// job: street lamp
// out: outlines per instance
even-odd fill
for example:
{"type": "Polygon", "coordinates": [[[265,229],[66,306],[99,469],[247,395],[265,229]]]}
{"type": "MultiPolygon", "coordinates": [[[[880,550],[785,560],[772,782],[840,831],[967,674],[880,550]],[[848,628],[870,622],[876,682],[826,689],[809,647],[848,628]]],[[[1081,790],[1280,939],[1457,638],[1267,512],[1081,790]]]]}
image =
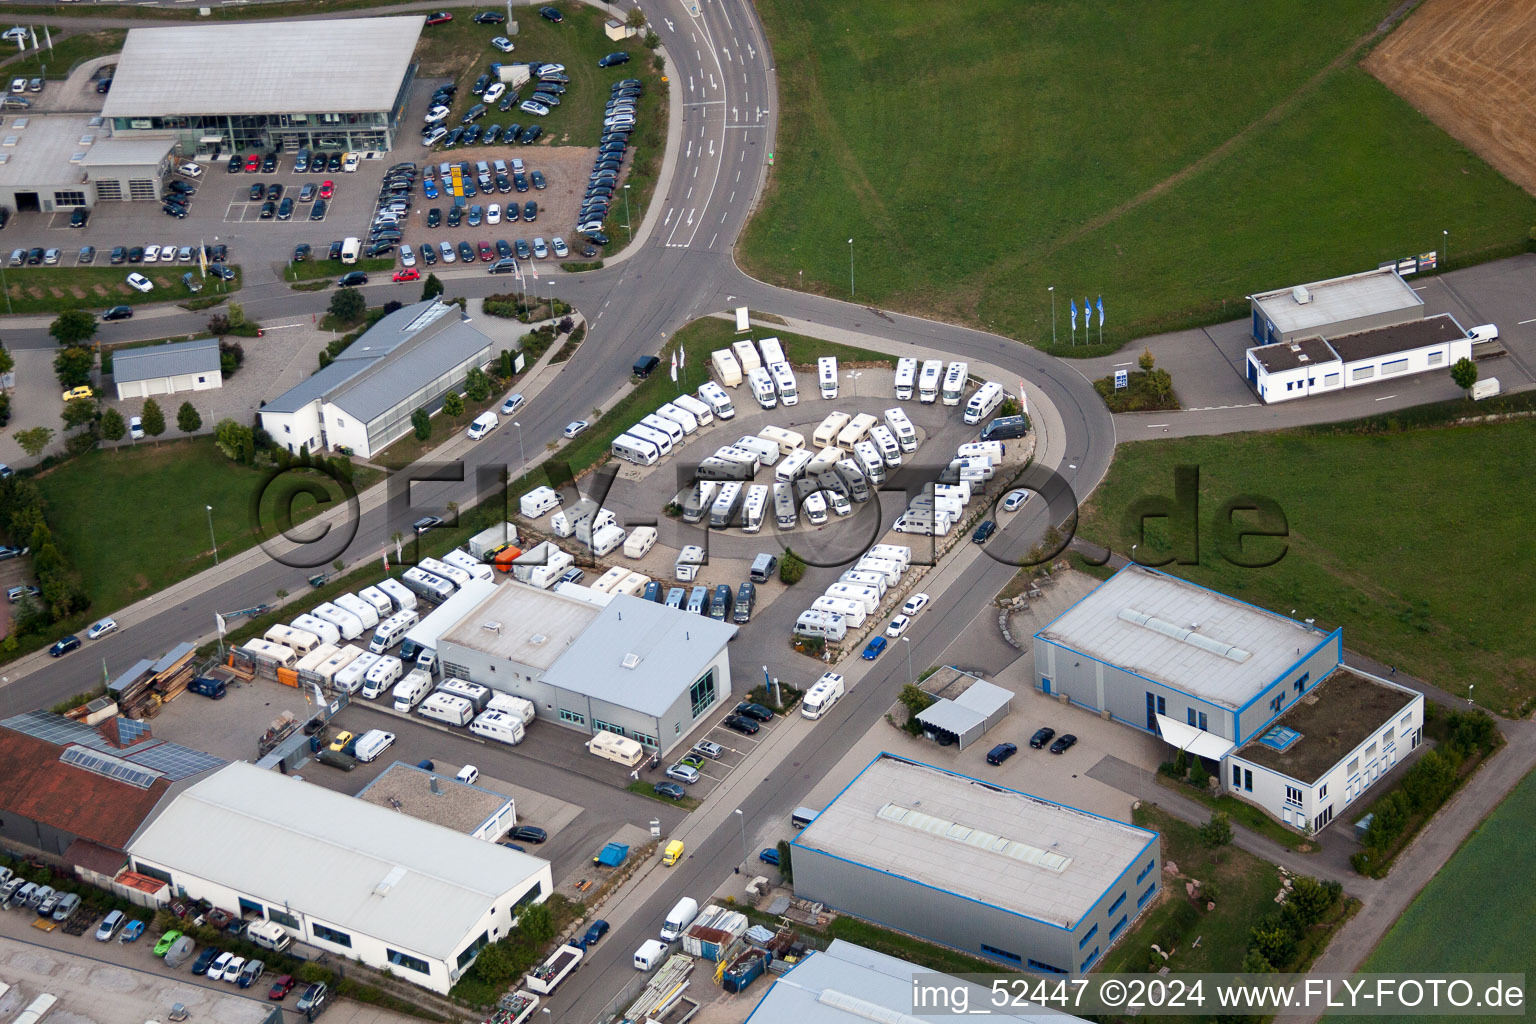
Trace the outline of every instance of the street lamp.
{"type": "Polygon", "coordinates": [[[743,858],[742,863],[744,867],[749,862],[747,842],[745,835],[744,824],[745,818],[742,810],[738,807],[733,813],[738,816],[741,832],[741,836],[743,852],[743,858]]]}
{"type": "Polygon", "coordinates": [[[523,432],[521,426],[520,421],[514,421],[513,426],[517,428],[518,432],[520,455],[522,463],[522,477],[526,479],[526,455],[523,443],[523,432]]]}
{"type": "Polygon", "coordinates": [[[851,237],[847,240],[850,247],[850,296],[851,298],[856,294],[854,284],[854,248],[853,250],[854,239],[851,237]]]}
{"type": "Polygon", "coordinates": [[[1056,316],[1056,309],[1054,297],[1054,286],[1047,286],[1050,293],[1052,309],[1053,345],[1056,344],[1057,339],[1056,316]]]}
{"type": "Polygon", "coordinates": [[[910,638],[903,635],[902,640],[905,646],[906,656],[909,673],[909,684],[914,682],[911,658],[910,638]]]}
{"type": "Polygon", "coordinates": [[[853,382],[854,397],[857,397],[857,380],[861,375],[861,373],[857,371],[850,371],[847,375],[848,379],[853,382]]]}
{"type": "Polygon", "coordinates": [[[205,505],[210,531],[210,536],[213,546],[213,551],[216,566],[218,563],[218,554],[213,522],[211,513],[213,509],[211,505],[205,505]]]}
{"type": "Polygon", "coordinates": [[[1447,270],[1449,265],[1448,246],[1448,229],[1444,229],[1442,232],[1444,241],[1443,247],[1444,263],[1447,270]]]}
{"type": "Polygon", "coordinates": [[[630,183],[624,184],[624,190],[626,210],[626,231],[628,240],[632,241],[632,236],[630,220],[629,201],[629,197],[630,183]]]}

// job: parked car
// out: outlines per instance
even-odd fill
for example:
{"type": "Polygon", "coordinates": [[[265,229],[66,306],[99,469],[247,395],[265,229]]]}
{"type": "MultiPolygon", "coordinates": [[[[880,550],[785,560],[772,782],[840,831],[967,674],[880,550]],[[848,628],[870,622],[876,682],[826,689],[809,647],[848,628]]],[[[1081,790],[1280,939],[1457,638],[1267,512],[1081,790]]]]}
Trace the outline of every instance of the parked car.
{"type": "Polygon", "coordinates": [[[678,763],[669,767],[665,773],[668,778],[687,784],[691,784],[696,782],[701,778],[697,769],[678,763]]]}
{"type": "Polygon", "coordinates": [[[548,837],[547,831],[541,827],[526,825],[517,825],[507,833],[509,839],[536,844],[541,844],[547,841],[548,837]]]}
{"type": "Polygon", "coordinates": [[[1049,749],[1052,754],[1061,754],[1072,747],[1077,741],[1077,737],[1072,734],[1064,734],[1053,742],[1049,749]]]}
{"type": "Polygon", "coordinates": [[[773,720],[775,716],[774,712],[760,704],[743,701],[736,706],[735,713],[765,723],[773,720]]]}
{"type": "Polygon", "coordinates": [[[995,521],[989,519],[983,521],[978,525],[973,533],[972,541],[977,544],[984,544],[995,533],[997,526],[995,521]]]}
{"type": "Polygon", "coordinates": [[[295,1008],[300,1012],[320,1009],[328,1000],[328,987],[323,983],[313,983],[306,988],[297,1001],[295,1008]]]}
{"type": "Polygon", "coordinates": [[[1029,744],[1032,749],[1042,749],[1055,737],[1055,730],[1047,726],[1037,730],[1030,739],[1029,744]]]}
{"type": "Polygon", "coordinates": [[[418,535],[422,534],[438,526],[442,525],[443,521],[440,517],[434,516],[424,516],[413,523],[414,532],[418,535]]]}
{"type": "Polygon", "coordinates": [[[192,974],[201,976],[207,974],[215,959],[221,955],[221,951],[217,947],[208,946],[201,952],[193,963],[191,969],[192,974]]]}
{"type": "Polygon", "coordinates": [[[132,943],[137,941],[141,937],[145,930],[146,926],[146,922],[138,919],[133,919],[128,922],[119,939],[119,943],[132,943]]]}
{"type": "Polygon", "coordinates": [[[628,62],[630,59],[629,53],[622,51],[618,51],[606,55],[599,60],[598,65],[601,69],[621,65],[628,62]]]}
{"type": "Polygon", "coordinates": [[[283,974],[276,977],[268,991],[267,998],[274,1001],[281,1001],[295,988],[295,980],[292,975],[283,974]]]}
{"type": "Polygon", "coordinates": [[[762,849],[759,854],[759,860],[764,863],[776,867],[780,865],[781,861],[779,851],[775,848],[770,847],[762,849]]]}
{"type": "Polygon", "coordinates": [[[539,9],[540,16],[553,23],[561,23],[563,20],[563,16],[559,10],[549,6],[544,6],[539,9]]]}
{"type": "Polygon", "coordinates": [[[584,948],[596,944],[609,930],[609,923],[603,919],[596,919],[589,926],[582,938],[581,944],[584,948]]]}
{"type": "MultiPolygon", "coordinates": [[[[105,311],[102,316],[103,321],[111,321],[131,319],[133,315],[133,310],[131,306],[121,305],[112,307],[105,311]]],[[[116,260],[114,250],[114,262],[116,260]]]]}
{"type": "Polygon", "coordinates": [[[93,640],[117,631],[118,625],[113,618],[108,617],[98,621],[89,627],[87,631],[87,638],[93,640]]]}
{"type": "MultiPolygon", "coordinates": [[[[156,943],[152,951],[154,956],[163,957],[170,948],[183,934],[178,930],[173,929],[165,932],[156,943]]],[[[224,954],[225,958],[231,954],[224,954]]]]}
{"type": "Polygon", "coordinates": [[[861,655],[863,660],[874,660],[880,656],[888,645],[888,641],[886,637],[882,636],[872,638],[864,649],[861,655]]]}
{"type": "Polygon", "coordinates": [[[1004,498],[1001,506],[1003,511],[1010,512],[1016,511],[1028,500],[1030,492],[1027,490],[1011,490],[1004,498]]]}
{"type": "Polygon", "coordinates": [[[706,740],[702,740],[695,743],[692,749],[698,753],[710,759],[718,759],[722,756],[723,748],[718,744],[706,740]]]}
{"type": "Polygon", "coordinates": [[[726,727],[746,735],[755,735],[760,729],[760,725],[754,720],[736,714],[732,714],[725,717],[721,724],[726,727]]]}
{"type": "Polygon", "coordinates": [[[54,643],[49,649],[50,657],[58,657],[77,649],[82,645],[80,638],[74,635],[67,635],[54,643]]]}
{"type": "Polygon", "coordinates": [[[149,279],[142,275],[137,273],[132,273],[127,276],[126,281],[129,286],[142,293],[147,293],[152,291],[154,287],[153,283],[149,279]]]}
{"type": "Polygon", "coordinates": [[[568,424],[563,431],[563,436],[568,439],[573,439],[586,430],[590,425],[587,420],[576,420],[568,424]]]}
{"type": "Polygon", "coordinates": [[[686,795],[686,791],[677,782],[666,781],[653,784],[653,792],[657,795],[667,797],[674,800],[682,800],[686,795]]]}
{"type": "Polygon", "coordinates": [[[910,626],[911,620],[910,616],[902,614],[896,616],[888,625],[884,635],[890,638],[899,638],[907,629],[910,626]]]}
{"type": "Polygon", "coordinates": [[[1005,761],[1016,753],[1018,748],[1015,744],[1004,742],[993,747],[986,756],[986,760],[989,765],[999,766],[1005,761]]]}

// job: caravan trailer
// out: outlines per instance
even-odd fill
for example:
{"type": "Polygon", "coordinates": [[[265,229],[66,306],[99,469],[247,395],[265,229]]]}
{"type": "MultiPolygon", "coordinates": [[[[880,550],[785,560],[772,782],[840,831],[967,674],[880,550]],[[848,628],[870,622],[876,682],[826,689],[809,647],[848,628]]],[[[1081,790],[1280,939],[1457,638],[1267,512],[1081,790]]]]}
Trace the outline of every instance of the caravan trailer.
{"type": "Polygon", "coordinates": [[[842,615],[813,609],[804,612],[798,617],[794,630],[797,635],[822,638],[836,642],[844,639],[847,631],[847,624],[842,615]]]}
{"type": "MultiPolygon", "coordinates": [[[[310,614],[301,614],[292,621],[292,628],[314,636],[322,643],[338,644],[341,639],[340,631],[334,624],[318,618],[310,614]]],[[[304,654],[315,645],[309,645],[304,654]]]]}
{"type": "Polygon", "coordinates": [[[439,685],[438,692],[447,693],[469,700],[477,713],[484,710],[488,707],[493,696],[493,691],[487,686],[466,680],[450,678],[444,681],[439,685]]]}
{"type": "Polygon", "coordinates": [[[727,348],[713,351],[711,355],[711,366],[720,383],[728,387],[737,387],[743,379],[742,370],[731,350],[727,348]]]}
{"type": "Polygon", "coordinates": [[[362,652],[343,669],[334,676],[332,682],[335,689],[349,693],[355,693],[361,688],[369,671],[384,657],[378,653],[362,652]]]}
{"type": "Polygon", "coordinates": [[[796,380],[792,369],[787,362],[776,362],[769,365],[768,369],[780,402],[787,407],[798,405],[798,393],[796,380]]]}
{"type": "Polygon", "coordinates": [[[322,644],[293,664],[294,670],[302,676],[310,676],[327,660],[336,654],[341,648],[331,644],[322,644]]]}
{"type": "Polygon", "coordinates": [[[394,579],[384,579],[376,587],[387,596],[398,611],[413,610],[417,607],[417,596],[410,590],[394,579]]]}
{"type": "Polygon", "coordinates": [[[762,362],[765,367],[778,363],[787,363],[782,347],[777,337],[767,337],[759,340],[757,344],[762,356],[762,362]]]}
{"type": "Polygon", "coordinates": [[[754,454],[757,458],[760,467],[771,466],[778,462],[781,457],[781,449],[777,443],[756,435],[745,435],[735,441],[731,447],[737,448],[754,454]]]}
{"type": "Polygon", "coordinates": [[[818,378],[821,397],[825,400],[835,400],[838,396],[838,363],[835,356],[824,356],[818,358],[818,378]]]}
{"type": "Polygon", "coordinates": [[[313,674],[316,680],[328,688],[333,688],[336,675],[347,668],[350,664],[365,653],[362,649],[351,645],[347,645],[338,649],[328,658],[313,670],[313,674]]]}
{"type": "Polygon", "coordinates": [[[457,588],[462,587],[474,578],[470,572],[441,560],[428,557],[419,559],[418,567],[428,573],[447,580],[457,588]]]}
{"type": "Polygon", "coordinates": [[[285,646],[294,651],[301,656],[306,655],[321,643],[321,638],[314,633],[290,626],[276,625],[266,631],[263,636],[265,640],[285,646]]]}
{"type": "Polygon", "coordinates": [[[812,442],[815,447],[824,448],[835,446],[839,434],[852,418],[849,414],[833,411],[814,429],[812,442]]]}
{"type": "Polygon", "coordinates": [[[760,532],[769,495],[769,487],[765,484],[752,484],[749,489],[743,504],[742,517],[742,531],[748,533],[760,532]]]}
{"type": "Polygon", "coordinates": [[[525,724],[532,724],[536,716],[536,708],[532,702],[524,698],[501,692],[495,692],[487,706],[487,710],[504,712],[518,718],[525,724]]]}
{"type": "Polygon", "coordinates": [[[326,602],[313,609],[312,613],[315,617],[333,624],[340,633],[343,639],[350,640],[355,639],[363,634],[364,629],[362,621],[356,616],[332,603],[326,602]]]}
{"type": "Polygon", "coordinates": [[[493,710],[486,710],[473,719],[469,726],[469,732],[482,738],[510,745],[516,745],[526,737],[525,725],[522,719],[505,711],[493,710]]]}
{"type": "Polygon", "coordinates": [[[471,578],[486,580],[493,579],[493,571],[490,566],[460,549],[455,549],[447,552],[441,560],[449,565],[454,566],[468,573],[471,578]]]}
{"type": "Polygon", "coordinates": [[[749,480],[761,469],[761,460],[757,452],[732,445],[728,445],[716,451],[714,457],[727,462],[736,464],[741,467],[742,480],[749,480]]]}
{"type": "Polygon", "coordinates": [[[778,403],[778,397],[772,377],[768,370],[760,367],[751,371],[747,377],[754,396],[761,408],[765,409],[774,409],[778,403]]]}
{"type": "Polygon", "coordinates": [[[964,423],[973,425],[990,416],[1002,403],[1006,397],[1001,384],[988,380],[971,397],[967,404],[963,417],[964,423]]]}
{"type": "Polygon", "coordinates": [[[680,426],[685,436],[697,432],[699,424],[695,417],[675,404],[669,402],[662,405],[657,409],[655,415],[675,423],[680,426]]]}
{"type": "Polygon", "coordinates": [[[756,348],[750,340],[739,340],[732,343],[731,349],[741,370],[744,375],[749,375],[754,371],[762,368],[763,364],[756,348]]]}
{"type": "Polygon", "coordinates": [[[895,397],[899,400],[910,400],[913,396],[914,387],[918,366],[918,360],[914,357],[903,357],[898,360],[895,375],[895,397]]]}
{"type": "Polygon", "coordinates": [[[425,571],[419,567],[412,567],[402,574],[401,583],[420,597],[435,603],[441,603],[452,597],[456,589],[451,582],[425,571]]]}
{"type": "Polygon", "coordinates": [[[699,428],[707,427],[713,423],[714,415],[711,407],[691,395],[683,394],[671,400],[671,404],[682,410],[691,414],[695,419],[699,428]]]}
{"type": "Polygon", "coordinates": [[[872,414],[862,413],[857,415],[838,433],[836,446],[844,451],[852,452],[856,444],[864,440],[868,436],[870,429],[879,422],[872,414]]]}
{"type": "Polygon", "coordinates": [[[333,598],[333,603],[344,610],[352,614],[361,621],[365,630],[370,630],[377,626],[379,619],[378,611],[372,604],[351,593],[346,593],[333,598]]]}
{"type": "Polygon", "coordinates": [[[630,427],[626,432],[631,436],[647,442],[654,446],[659,457],[665,457],[673,451],[674,443],[670,433],[655,428],[644,422],[640,422],[630,427]]]}
{"type": "Polygon", "coordinates": [[[748,306],[735,307],[736,333],[747,333],[750,329],[750,315],[748,306]]]}
{"type": "Polygon", "coordinates": [[[802,476],[815,454],[809,450],[801,448],[791,453],[780,462],[775,471],[775,479],[779,481],[790,482],[802,476]]]}
{"type": "Polygon", "coordinates": [[[449,725],[462,727],[469,724],[474,717],[474,709],[470,701],[462,697],[442,692],[435,692],[426,697],[415,710],[424,718],[443,722],[449,725]]]}
{"type": "Polygon", "coordinates": [[[722,420],[731,419],[735,414],[734,406],[723,388],[713,382],[706,382],[697,389],[698,400],[707,405],[714,416],[722,420]]]}
{"type": "Polygon", "coordinates": [[[637,741],[605,730],[598,730],[586,744],[588,751],[594,755],[632,768],[643,760],[645,755],[644,747],[637,741]]]}
{"type": "Polygon", "coordinates": [[[953,406],[959,405],[966,389],[968,380],[968,364],[962,361],[954,361],[949,364],[945,372],[941,390],[942,405],[953,406]]]}
{"type": "Polygon", "coordinates": [[[529,519],[537,519],[561,505],[562,501],[558,493],[548,486],[540,486],[521,496],[519,500],[519,508],[522,515],[529,519]]]}
{"type": "Polygon", "coordinates": [[[761,429],[757,436],[763,440],[777,445],[780,456],[786,456],[797,450],[805,448],[805,437],[796,431],[769,425],[761,429]]]}
{"type": "Polygon", "coordinates": [[[369,586],[358,591],[358,597],[372,605],[381,621],[389,616],[395,609],[389,596],[376,586],[369,586]]]}
{"type": "Polygon", "coordinates": [[[918,391],[919,399],[922,404],[932,404],[938,399],[944,368],[943,360],[925,360],[922,364],[918,384],[918,391]]]}
{"type": "Polygon", "coordinates": [[[271,664],[279,668],[293,668],[299,657],[295,652],[283,645],[260,639],[252,639],[241,646],[241,650],[257,660],[271,664]]]}
{"type": "Polygon", "coordinates": [[[613,566],[591,584],[590,589],[598,593],[606,594],[611,593],[616,586],[629,574],[629,570],[621,566],[613,566]]]}

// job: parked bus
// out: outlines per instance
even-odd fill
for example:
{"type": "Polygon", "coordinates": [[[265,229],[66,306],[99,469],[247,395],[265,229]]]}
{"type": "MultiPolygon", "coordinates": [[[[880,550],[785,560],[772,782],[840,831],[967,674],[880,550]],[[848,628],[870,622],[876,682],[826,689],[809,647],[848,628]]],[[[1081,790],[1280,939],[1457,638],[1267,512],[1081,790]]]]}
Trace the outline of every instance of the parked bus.
{"type": "Polygon", "coordinates": [[[941,391],[942,404],[946,406],[955,406],[961,403],[968,381],[968,364],[961,361],[954,361],[949,364],[946,370],[941,391]]]}
{"type": "Polygon", "coordinates": [[[823,674],[802,699],[801,712],[803,717],[814,720],[824,716],[835,704],[845,692],[843,675],[831,672],[823,674]]]}
{"type": "Polygon", "coordinates": [[[474,716],[473,704],[465,698],[436,691],[424,698],[416,710],[422,717],[461,727],[469,724],[474,716]]]}
{"type": "Polygon", "coordinates": [[[611,454],[620,459],[641,466],[652,466],[658,461],[660,454],[656,447],[651,443],[626,432],[616,437],[611,446],[611,454]]]}
{"type": "Polygon", "coordinates": [[[923,404],[932,404],[938,399],[944,364],[941,360],[925,360],[922,364],[918,384],[919,401],[923,404]]]}
{"type": "Polygon", "coordinates": [[[970,397],[963,416],[964,423],[973,425],[990,416],[1002,403],[1006,397],[1001,384],[993,381],[987,381],[970,397]]]}
{"type": "Polygon", "coordinates": [[[369,645],[369,650],[378,653],[382,653],[397,645],[418,621],[418,615],[413,609],[394,613],[379,625],[369,645]]]}
{"type": "Polygon", "coordinates": [[[789,530],[794,528],[797,522],[797,509],[792,487],[790,483],[783,481],[776,481],[773,485],[773,495],[776,526],[782,530],[789,530]]]}
{"type": "Polygon", "coordinates": [[[899,400],[909,400],[913,397],[913,393],[918,367],[918,360],[914,357],[903,357],[898,360],[895,375],[895,397],[899,400]]]}
{"type": "Polygon", "coordinates": [[[714,382],[706,382],[697,389],[698,400],[709,407],[710,412],[716,417],[723,420],[733,418],[735,414],[734,405],[722,387],[714,382]]]}
{"type": "Polygon", "coordinates": [[[757,436],[764,440],[777,445],[781,456],[786,456],[797,450],[805,448],[805,440],[803,435],[795,431],[770,425],[761,429],[757,436]]]}
{"type": "Polygon", "coordinates": [[[787,407],[798,405],[798,393],[796,380],[792,368],[785,362],[775,362],[767,366],[780,402],[787,407]]]}
{"type": "Polygon", "coordinates": [[[707,427],[713,423],[714,415],[711,407],[702,401],[690,395],[684,394],[673,399],[671,404],[693,415],[699,428],[707,427]]]}
{"type": "Polygon", "coordinates": [[[742,530],[747,533],[755,533],[760,531],[769,494],[769,487],[765,484],[752,484],[749,489],[743,504],[742,519],[742,530]]]}
{"type": "Polygon", "coordinates": [[[918,447],[918,439],[913,425],[903,410],[899,408],[891,408],[884,411],[884,420],[886,425],[895,437],[901,452],[909,454],[916,451],[918,447]]]}
{"type": "Polygon", "coordinates": [[[717,528],[724,528],[730,525],[741,505],[743,486],[739,481],[729,481],[722,486],[710,510],[710,526],[717,528]]]}
{"type": "Polygon", "coordinates": [[[818,357],[818,378],[821,397],[825,400],[835,400],[838,396],[838,363],[836,357],[832,356],[818,357]]]}
{"type": "Polygon", "coordinates": [[[876,425],[878,421],[874,415],[862,413],[855,416],[837,435],[837,447],[845,451],[852,451],[857,443],[864,440],[868,436],[870,429],[876,425]]]}
{"type": "Polygon", "coordinates": [[[842,429],[853,419],[849,414],[835,411],[826,416],[813,432],[812,442],[815,447],[822,448],[832,447],[836,445],[837,438],[842,429]]]}

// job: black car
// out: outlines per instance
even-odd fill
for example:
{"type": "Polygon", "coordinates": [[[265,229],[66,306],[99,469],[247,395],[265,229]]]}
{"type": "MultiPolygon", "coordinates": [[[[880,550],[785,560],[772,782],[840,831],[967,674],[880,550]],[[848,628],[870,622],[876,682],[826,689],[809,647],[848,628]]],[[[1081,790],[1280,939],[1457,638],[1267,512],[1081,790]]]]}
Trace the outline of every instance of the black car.
{"type": "MultiPolygon", "coordinates": [[[[513,187],[506,174],[497,173],[494,178],[495,187],[498,192],[504,194],[512,191],[513,187]]],[[[510,132],[508,137],[510,138],[510,132]]]]}
{"type": "Polygon", "coordinates": [[[368,280],[367,273],[363,271],[353,271],[345,274],[339,279],[337,283],[339,287],[352,287],[367,284],[368,280]]]}
{"type": "Polygon", "coordinates": [[[630,58],[629,54],[623,50],[608,54],[599,60],[598,65],[601,68],[611,67],[621,65],[628,62],[630,58]]]}
{"type": "MultiPolygon", "coordinates": [[[[475,143],[480,139],[482,132],[482,126],[478,124],[472,124],[464,133],[461,140],[462,144],[469,145],[475,143]]],[[[464,183],[466,195],[473,195],[473,184],[471,180],[465,178],[464,183]]]]}
{"type": "Polygon", "coordinates": [[[191,967],[191,973],[195,975],[206,975],[208,968],[221,952],[220,947],[213,945],[208,945],[199,955],[191,967]]]}
{"type": "Polygon", "coordinates": [[[506,19],[502,12],[489,11],[476,14],[472,20],[476,23],[485,24],[497,24],[504,23],[506,19]]]}
{"type": "Polygon", "coordinates": [[[519,222],[521,218],[519,204],[514,201],[506,204],[506,208],[503,213],[503,218],[504,222],[510,224],[519,222]]]}
{"type": "Polygon", "coordinates": [[[277,204],[271,201],[267,201],[262,204],[259,215],[260,219],[270,219],[274,218],[276,214],[277,204]]]}
{"type": "Polygon", "coordinates": [[[563,21],[563,16],[560,11],[550,6],[546,6],[539,9],[540,16],[553,23],[559,23],[563,21]]]}
{"type": "Polygon", "coordinates": [[[429,267],[434,266],[438,260],[437,250],[431,243],[423,243],[419,249],[419,255],[424,264],[429,267]]]}
{"type": "Polygon", "coordinates": [[[972,541],[977,544],[983,544],[995,533],[997,526],[995,521],[989,519],[983,521],[978,525],[973,533],[972,541]]]}
{"type": "Polygon", "coordinates": [[[744,701],[738,704],[735,710],[737,714],[762,722],[767,722],[773,720],[775,716],[771,710],[759,704],[744,701]]]}
{"type": "Polygon", "coordinates": [[[530,200],[524,204],[522,214],[523,220],[529,222],[536,221],[538,212],[537,202],[530,200]]]}
{"type": "Polygon", "coordinates": [[[525,175],[515,171],[512,178],[513,187],[520,193],[524,193],[528,191],[529,187],[527,179],[525,175]]]}
{"type": "Polygon", "coordinates": [[[113,265],[118,265],[122,264],[127,260],[128,254],[127,248],[123,246],[115,246],[111,251],[109,259],[109,263],[113,265]]]}
{"type": "Polygon", "coordinates": [[[444,148],[451,148],[457,144],[463,137],[466,130],[462,127],[454,127],[448,134],[442,143],[444,148]]]}
{"type": "Polygon", "coordinates": [[[534,143],[543,133],[543,127],[539,125],[532,125],[524,130],[518,141],[525,145],[534,143]]]}
{"type": "Polygon", "coordinates": [[[548,835],[545,829],[536,826],[524,825],[518,825],[511,829],[506,837],[516,841],[526,842],[534,844],[541,844],[548,840],[548,835]]]}
{"type": "Polygon", "coordinates": [[[337,173],[341,171],[342,165],[342,154],[339,152],[330,154],[326,168],[327,172],[332,173],[337,173]]]}
{"type": "Polygon", "coordinates": [[[364,256],[368,258],[374,258],[386,256],[394,252],[397,242],[392,240],[385,240],[375,242],[367,247],[364,251],[364,256]]]}
{"type": "Polygon", "coordinates": [[[78,207],[71,213],[70,228],[77,228],[84,227],[89,219],[90,213],[89,208],[83,207],[78,207]]]}
{"type": "Polygon", "coordinates": [[[532,258],[532,251],[530,245],[526,240],[520,238],[515,241],[514,245],[516,254],[519,258],[527,260],[532,258]]]}
{"type": "Polygon", "coordinates": [[[512,257],[513,250],[509,243],[504,239],[500,239],[495,242],[495,248],[498,258],[503,259],[508,259],[512,257]]]}
{"type": "Polygon", "coordinates": [[[1042,749],[1050,742],[1055,735],[1054,729],[1050,727],[1042,727],[1034,733],[1029,742],[1031,749],[1042,749]]]}
{"type": "Polygon", "coordinates": [[[476,95],[480,95],[484,93],[491,83],[491,76],[488,74],[481,74],[477,79],[471,91],[476,95]]]}
{"type": "Polygon", "coordinates": [[[484,135],[482,140],[483,144],[489,145],[495,143],[499,137],[502,127],[498,124],[492,124],[486,128],[484,135]]]}
{"type": "Polygon", "coordinates": [[[196,187],[186,182],[176,180],[169,182],[167,187],[173,192],[188,196],[196,195],[196,187]]]}
{"type": "Polygon", "coordinates": [[[294,206],[294,200],[290,197],[281,199],[277,214],[277,219],[282,220],[287,220],[291,218],[294,206]]]}
{"type": "Polygon", "coordinates": [[[1072,734],[1064,734],[1053,742],[1049,749],[1052,754],[1061,754],[1073,746],[1077,741],[1077,737],[1072,734]]]}
{"type": "Polygon", "coordinates": [[[1017,746],[1012,743],[1002,743],[992,748],[986,756],[987,764],[998,766],[1017,752],[1017,746]]]}
{"type": "Polygon", "coordinates": [[[102,320],[107,321],[124,320],[132,318],[133,312],[132,306],[120,305],[109,308],[102,315],[102,320]]]}
{"type": "Polygon", "coordinates": [[[49,649],[50,656],[55,658],[72,651],[80,648],[82,644],[78,636],[72,635],[67,635],[54,643],[49,649]]]}
{"type": "Polygon", "coordinates": [[[40,247],[35,247],[30,249],[27,255],[27,265],[39,265],[43,262],[45,250],[40,247]]]}
{"type": "Polygon", "coordinates": [[[228,245],[221,243],[209,247],[205,247],[205,253],[210,260],[215,261],[226,261],[228,256],[228,245]]]}
{"type": "Polygon", "coordinates": [[[333,241],[329,247],[327,259],[338,261],[341,259],[343,248],[343,241],[333,241]]]}
{"type": "Polygon", "coordinates": [[[328,206],[327,201],[322,199],[315,202],[311,209],[309,217],[310,221],[318,221],[323,219],[328,206]]]}
{"type": "MultiPolygon", "coordinates": [[[[610,244],[610,237],[599,231],[591,231],[583,234],[583,237],[598,246],[606,246],[610,244]]],[[[595,252],[590,255],[596,255],[595,252]]]]}
{"type": "Polygon", "coordinates": [[[187,217],[187,210],[185,206],[180,206],[169,203],[162,203],[162,211],[166,214],[181,219],[187,217]]]}
{"type": "Polygon", "coordinates": [[[143,247],[136,246],[129,249],[127,255],[127,262],[131,264],[141,263],[143,259],[145,251],[143,247]]]}
{"type": "Polygon", "coordinates": [[[225,281],[229,281],[234,279],[236,275],[234,271],[221,262],[214,262],[209,265],[209,272],[225,281]]]}
{"type": "Polygon", "coordinates": [[[468,263],[473,263],[476,259],[475,250],[468,241],[461,241],[457,247],[458,256],[461,262],[468,263]]]}
{"type": "Polygon", "coordinates": [[[309,260],[313,249],[309,243],[301,243],[295,247],[292,258],[293,262],[301,262],[309,260]]]}
{"type": "Polygon", "coordinates": [[[278,201],[283,197],[285,190],[283,184],[274,182],[267,186],[267,198],[274,201],[278,201]]]}
{"type": "Polygon", "coordinates": [[[446,220],[447,226],[451,228],[459,226],[463,219],[463,207],[459,206],[450,207],[446,220]]]}
{"type": "Polygon", "coordinates": [[[276,153],[268,153],[263,158],[261,166],[262,173],[272,173],[276,171],[278,162],[278,157],[276,153]]]}
{"type": "Polygon", "coordinates": [[[722,721],[722,725],[726,727],[746,735],[754,735],[761,729],[760,725],[755,720],[738,715],[733,714],[728,716],[722,721]]]}
{"type": "Polygon", "coordinates": [[[535,190],[544,190],[547,186],[547,182],[541,171],[533,171],[530,176],[531,184],[535,190]]]}
{"type": "Polygon", "coordinates": [[[176,206],[183,209],[187,208],[189,204],[189,200],[185,197],[173,193],[162,196],[162,203],[176,206]]]}
{"type": "Polygon", "coordinates": [[[243,159],[237,154],[230,157],[227,164],[227,173],[237,173],[241,171],[243,166],[243,159]]]}
{"type": "Polygon", "coordinates": [[[105,94],[109,93],[114,79],[108,78],[97,80],[95,90],[97,94],[105,94]]]}
{"type": "Polygon", "coordinates": [[[435,207],[428,210],[426,221],[427,228],[436,228],[441,224],[442,218],[441,210],[435,207]]]}

